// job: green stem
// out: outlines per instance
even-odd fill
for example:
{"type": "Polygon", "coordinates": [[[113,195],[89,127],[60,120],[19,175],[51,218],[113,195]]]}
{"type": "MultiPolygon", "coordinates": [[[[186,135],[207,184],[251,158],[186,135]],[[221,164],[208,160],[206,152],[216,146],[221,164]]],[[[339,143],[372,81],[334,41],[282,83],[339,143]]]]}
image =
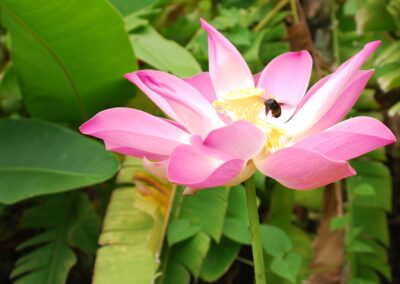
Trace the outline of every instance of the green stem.
{"type": "Polygon", "coordinates": [[[299,17],[297,7],[297,0],[290,0],[290,3],[293,16],[295,26],[296,25],[299,23],[299,17]]]}
{"type": "Polygon", "coordinates": [[[332,0],[331,3],[331,16],[330,14],[331,19],[332,39],[332,44],[334,59],[336,67],[339,66],[340,62],[339,45],[339,36],[338,25],[339,25],[338,21],[336,17],[337,8],[336,4],[334,0],[332,0]]]}
{"type": "Polygon", "coordinates": [[[254,177],[251,177],[245,182],[248,212],[252,244],[253,261],[254,263],[256,284],[266,284],[266,278],[264,268],[264,264],[263,253],[260,235],[259,220],[257,205],[256,200],[256,190],[255,186],[254,177]]]}
{"type": "Polygon", "coordinates": [[[250,266],[254,267],[254,263],[253,262],[249,260],[238,256],[237,258],[236,256],[236,260],[245,264],[249,266],[250,266]]]}
{"type": "Polygon", "coordinates": [[[261,21],[257,24],[253,30],[256,31],[258,31],[264,27],[279,11],[287,5],[289,0],[280,0],[276,5],[261,21]]]}

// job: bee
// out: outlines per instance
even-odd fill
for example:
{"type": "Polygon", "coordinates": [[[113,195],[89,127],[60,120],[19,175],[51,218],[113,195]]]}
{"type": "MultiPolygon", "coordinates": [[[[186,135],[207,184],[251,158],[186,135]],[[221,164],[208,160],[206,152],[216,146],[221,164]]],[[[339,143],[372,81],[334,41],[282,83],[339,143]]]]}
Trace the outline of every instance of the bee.
{"type": "Polygon", "coordinates": [[[271,99],[267,99],[264,103],[265,107],[265,113],[267,116],[270,111],[271,111],[273,117],[276,118],[280,117],[281,115],[281,107],[279,103],[274,99],[270,98],[271,99]]]}

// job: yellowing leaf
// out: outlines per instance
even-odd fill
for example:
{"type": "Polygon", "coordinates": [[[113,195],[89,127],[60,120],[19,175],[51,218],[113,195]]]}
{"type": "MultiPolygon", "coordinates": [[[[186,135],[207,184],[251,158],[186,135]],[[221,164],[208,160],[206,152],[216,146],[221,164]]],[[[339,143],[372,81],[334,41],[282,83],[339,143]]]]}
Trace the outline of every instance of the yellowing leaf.
{"type": "Polygon", "coordinates": [[[116,283],[120,284],[141,283],[151,283],[155,279],[158,266],[158,259],[165,233],[169,212],[170,202],[175,190],[173,186],[158,180],[143,171],[137,159],[127,158],[117,179],[117,183],[127,184],[132,183],[131,187],[127,185],[116,189],[113,194],[107,212],[100,240],[101,247],[98,251],[95,268],[94,284],[103,284],[116,283]]]}

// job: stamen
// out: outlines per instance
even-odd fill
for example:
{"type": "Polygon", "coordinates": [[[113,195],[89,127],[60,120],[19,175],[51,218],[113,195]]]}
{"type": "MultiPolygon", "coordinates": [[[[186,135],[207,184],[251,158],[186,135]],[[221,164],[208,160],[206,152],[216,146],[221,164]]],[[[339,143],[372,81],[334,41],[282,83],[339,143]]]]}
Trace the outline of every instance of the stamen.
{"type": "Polygon", "coordinates": [[[244,99],[252,97],[259,97],[261,98],[265,92],[264,89],[260,88],[241,88],[243,89],[239,89],[233,90],[224,95],[223,98],[224,101],[230,101],[235,100],[244,99]]]}
{"type": "Polygon", "coordinates": [[[264,93],[264,90],[260,88],[247,88],[241,89],[234,90],[224,95],[222,100],[217,100],[213,102],[213,105],[216,110],[221,113],[226,113],[236,120],[246,120],[253,123],[257,120],[258,116],[264,107],[264,105],[262,97],[264,93]]]}
{"type": "Polygon", "coordinates": [[[263,100],[264,90],[260,88],[248,88],[244,89],[238,89],[230,92],[224,95],[221,100],[216,100],[212,104],[216,111],[222,114],[230,117],[234,120],[247,120],[264,131],[266,138],[266,152],[272,152],[280,148],[288,141],[288,137],[286,137],[284,130],[268,122],[266,115],[271,111],[273,117],[279,117],[281,114],[281,108],[279,103],[275,99],[271,98],[263,100]],[[265,107],[265,115],[261,113],[265,107]]]}
{"type": "Polygon", "coordinates": [[[282,147],[282,145],[286,143],[288,138],[286,137],[285,132],[284,130],[267,122],[268,121],[259,119],[256,125],[263,129],[264,132],[266,137],[266,150],[269,152],[273,151],[282,147]]]}

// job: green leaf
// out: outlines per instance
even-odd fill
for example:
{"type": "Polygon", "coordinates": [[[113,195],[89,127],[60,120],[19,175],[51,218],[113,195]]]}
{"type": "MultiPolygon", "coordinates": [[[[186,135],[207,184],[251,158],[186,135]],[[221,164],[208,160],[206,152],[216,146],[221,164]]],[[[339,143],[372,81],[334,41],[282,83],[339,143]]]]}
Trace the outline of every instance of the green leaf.
{"type": "Polygon", "coordinates": [[[356,21],[357,25],[357,29],[359,33],[364,33],[370,31],[394,31],[396,27],[393,19],[390,14],[387,10],[387,0],[359,0],[357,6],[356,21]]]}
{"type": "Polygon", "coordinates": [[[100,220],[93,208],[91,203],[88,198],[80,198],[75,201],[74,207],[76,211],[71,213],[77,212],[80,214],[76,214],[76,219],[70,226],[68,234],[68,242],[71,246],[79,249],[88,253],[95,253],[98,247],[97,243],[100,231],[100,220]]]}
{"type": "Polygon", "coordinates": [[[260,226],[261,240],[263,247],[266,252],[272,256],[277,257],[281,257],[292,249],[292,243],[290,239],[286,233],[281,229],[277,227],[269,225],[262,224],[260,226]]]}
{"type": "Polygon", "coordinates": [[[228,201],[228,206],[226,214],[227,217],[231,217],[237,219],[241,221],[247,225],[249,224],[248,212],[247,205],[245,188],[243,186],[239,185],[239,186],[230,187],[228,201]]]}
{"type": "Polygon", "coordinates": [[[289,189],[277,183],[272,190],[271,197],[270,214],[269,212],[270,218],[269,223],[282,229],[288,232],[292,226],[292,222],[293,208],[292,210],[294,199],[295,191],[289,189]]]}
{"type": "Polygon", "coordinates": [[[22,96],[21,92],[14,68],[12,66],[6,70],[0,86],[0,114],[3,110],[6,113],[11,113],[19,109],[21,105],[22,96]]]}
{"type": "Polygon", "coordinates": [[[129,32],[139,27],[141,27],[149,24],[149,21],[145,19],[143,19],[139,17],[135,14],[134,14],[125,18],[125,28],[127,32],[129,32]]]}
{"type": "Polygon", "coordinates": [[[136,283],[152,283],[157,276],[156,271],[158,267],[161,248],[164,238],[167,218],[165,214],[170,211],[168,208],[173,190],[172,186],[154,178],[141,170],[142,161],[136,158],[128,157],[124,160],[123,166],[116,180],[120,186],[113,193],[108,207],[99,242],[101,246],[97,253],[94,277],[94,284],[111,283],[125,284],[136,283]],[[132,182],[133,177],[138,189],[134,186],[126,186],[132,182]]]}
{"type": "Polygon", "coordinates": [[[371,247],[374,252],[374,256],[378,257],[383,261],[387,263],[388,261],[388,253],[386,248],[380,243],[373,239],[371,239],[363,238],[363,242],[369,246],[370,247],[371,247]]]}
{"type": "Polygon", "coordinates": [[[382,210],[378,209],[358,206],[354,206],[352,209],[353,216],[352,217],[353,223],[353,227],[357,227],[362,229],[362,234],[366,236],[374,238],[380,241],[387,246],[389,245],[389,234],[387,225],[387,221],[386,212],[382,210]]]}
{"type": "Polygon", "coordinates": [[[139,1],[125,0],[110,0],[111,3],[120,11],[123,16],[126,16],[132,13],[154,4],[158,1],[156,0],[143,0],[139,1]]]}
{"type": "Polygon", "coordinates": [[[130,39],[133,47],[138,58],[155,68],[164,71],[170,72],[181,77],[186,77],[194,75],[201,72],[201,67],[188,50],[173,41],[166,39],[161,35],[151,26],[146,26],[135,30],[134,34],[130,35],[130,39]]]}
{"type": "Polygon", "coordinates": [[[400,54],[399,49],[400,45],[400,41],[396,41],[384,49],[375,60],[375,64],[379,66],[383,66],[389,63],[393,63],[397,62],[400,58],[400,54]]]}
{"type": "MultiPolygon", "coordinates": [[[[376,271],[367,266],[363,266],[360,262],[354,264],[356,264],[355,270],[356,268],[356,275],[352,276],[361,279],[365,281],[372,281],[368,283],[375,283],[373,284],[380,283],[381,283],[381,279],[376,272],[376,271]]],[[[359,258],[355,258],[355,262],[357,262],[359,258]]]]}
{"type": "Polygon", "coordinates": [[[400,101],[395,104],[389,109],[388,114],[391,117],[393,117],[397,115],[397,116],[400,115],[400,101]]]}
{"type": "Polygon", "coordinates": [[[243,222],[238,219],[227,217],[225,220],[223,230],[223,234],[228,238],[241,244],[246,244],[250,245],[251,243],[251,238],[248,226],[243,222]]]}
{"type": "MultiPolygon", "coordinates": [[[[180,283],[175,281],[182,281],[187,278],[176,275],[169,275],[168,272],[174,273],[181,270],[181,267],[176,264],[182,265],[186,270],[191,272],[196,279],[199,275],[203,264],[211,243],[211,238],[218,242],[221,239],[223,226],[228,205],[229,188],[225,187],[219,187],[200,191],[193,195],[182,195],[182,190],[180,187],[175,197],[174,204],[171,215],[171,225],[176,227],[175,222],[181,222],[181,220],[187,220],[191,227],[197,227],[201,229],[195,235],[184,241],[163,249],[161,259],[162,271],[160,276],[157,280],[157,283],[169,284],[180,283]]],[[[174,228],[169,228],[168,234],[175,235],[174,228]]],[[[182,228],[177,227],[178,231],[182,228]]]]}
{"type": "Polygon", "coordinates": [[[214,241],[213,241],[206,257],[203,262],[200,277],[204,280],[208,282],[214,282],[227,272],[230,266],[231,266],[239,252],[241,246],[236,242],[231,241],[227,238],[223,237],[218,244],[214,241]]]}
{"type": "Polygon", "coordinates": [[[293,243],[293,247],[292,251],[301,255],[303,260],[301,269],[300,274],[301,279],[305,279],[309,276],[310,272],[310,266],[312,259],[312,252],[310,249],[313,240],[311,236],[306,232],[296,226],[292,226],[288,233],[293,243]]]}
{"type": "Polygon", "coordinates": [[[353,190],[354,194],[362,196],[374,196],[376,193],[375,188],[370,184],[366,183],[362,183],[353,188],[353,190]]]}
{"type": "Polygon", "coordinates": [[[374,64],[378,67],[376,75],[378,83],[384,92],[388,92],[396,88],[400,88],[400,69],[398,63],[400,59],[400,51],[399,53],[400,45],[400,41],[395,41],[397,42],[392,43],[377,57],[374,64]]]}
{"type": "Polygon", "coordinates": [[[263,67],[260,58],[260,51],[262,42],[267,30],[263,30],[257,34],[249,49],[243,54],[243,56],[248,64],[257,70],[262,70],[263,67]]]}
{"type": "Polygon", "coordinates": [[[355,205],[360,206],[374,207],[390,211],[392,206],[391,201],[392,192],[391,177],[389,170],[383,163],[366,160],[359,159],[350,162],[357,172],[356,176],[347,179],[347,185],[353,195],[353,201],[355,205]],[[373,190],[366,187],[371,187],[377,194],[358,194],[362,191],[368,191],[367,193],[373,190]],[[362,185],[362,188],[356,189],[356,188],[362,185]],[[358,190],[357,193],[353,191],[358,190]]]}
{"type": "Polygon", "coordinates": [[[387,262],[373,254],[367,254],[359,257],[357,260],[362,265],[366,267],[369,267],[382,274],[390,283],[392,279],[390,266],[387,262]]]}
{"type": "Polygon", "coordinates": [[[141,283],[151,283],[156,271],[157,267],[155,256],[149,247],[149,239],[152,233],[154,222],[151,216],[134,206],[137,196],[137,192],[134,187],[122,187],[114,191],[107,212],[106,217],[104,221],[103,230],[99,241],[102,246],[98,251],[96,260],[93,284],[103,284],[116,283],[120,284],[141,283]]]}
{"type": "Polygon", "coordinates": [[[186,270],[184,266],[176,262],[170,262],[167,266],[166,270],[164,272],[165,277],[163,278],[158,278],[156,282],[157,283],[159,283],[160,279],[164,279],[162,283],[167,284],[189,284],[190,282],[190,273],[186,270]]]}
{"type": "Polygon", "coordinates": [[[210,237],[202,232],[198,232],[196,235],[189,239],[176,245],[172,255],[172,261],[179,263],[187,268],[194,276],[196,278],[199,276],[203,262],[206,256],[210,246],[210,237]]]}
{"type": "Polygon", "coordinates": [[[285,258],[279,257],[274,258],[271,264],[271,270],[276,274],[285,279],[290,281],[292,283],[297,283],[296,279],[299,273],[301,267],[302,259],[301,255],[300,255],[296,253],[289,253],[285,258]]]}
{"type": "Polygon", "coordinates": [[[193,236],[201,229],[200,226],[193,225],[186,219],[176,219],[178,220],[174,220],[169,224],[168,229],[167,238],[169,246],[171,246],[175,244],[183,241],[193,236]]]}
{"type": "Polygon", "coordinates": [[[373,251],[373,249],[366,243],[357,239],[355,239],[350,242],[346,244],[346,248],[348,252],[367,253],[372,253],[373,251]]]}
{"type": "Polygon", "coordinates": [[[337,230],[342,229],[349,225],[350,221],[349,215],[345,215],[343,216],[339,216],[333,217],[330,223],[330,229],[333,231],[337,230]]]}
{"type": "Polygon", "coordinates": [[[148,18],[150,18],[155,15],[159,15],[160,9],[154,8],[150,6],[147,7],[142,9],[134,12],[124,17],[125,27],[125,29],[128,33],[140,27],[144,26],[149,25],[149,21],[148,18]]]}
{"type": "MultiPolygon", "coordinates": [[[[387,63],[385,65],[379,66],[378,71],[376,74],[378,84],[382,89],[384,92],[388,92],[392,90],[400,87],[400,83],[397,81],[400,77],[398,73],[400,69],[397,63],[397,61],[393,62],[387,63]]],[[[398,48],[399,44],[397,44],[398,48]]]]}
{"type": "Polygon", "coordinates": [[[69,122],[78,124],[103,109],[113,106],[124,104],[130,97],[133,89],[130,83],[123,79],[123,74],[132,71],[136,68],[135,58],[126,33],[123,20],[114,8],[105,0],[56,0],[52,1],[42,0],[33,1],[15,0],[0,0],[3,22],[11,34],[13,63],[20,83],[25,105],[32,116],[59,122],[69,122]]]}
{"type": "Polygon", "coordinates": [[[21,258],[17,261],[16,266],[11,275],[12,278],[21,276],[12,283],[19,284],[44,283],[65,283],[70,269],[76,264],[76,258],[72,250],[62,242],[58,241],[62,236],[63,232],[58,230],[56,237],[52,243],[48,244],[21,258]]]}
{"type": "MultiPolygon", "coordinates": [[[[319,189],[304,191],[294,191],[294,201],[295,203],[307,208],[307,209],[318,212],[321,210],[321,206],[323,198],[324,190],[324,188],[317,188],[319,189]]],[[[289,189],[284,189],[287,190],[291,190],[289,189]]]]}
{"type": "Polygon", "coordinates": [[[356,239],[358,237],[359,237],[362,232],[362,227],[356,227],[353,223],[351,229],[347,232],[346,237],[346,243],[349,243],[356,239]]]}
{"type": "Polygon", "coordinates": [[[230,188],[229,192],[228,205],[226,216],[223,227],[223,234],[230,239],[239,243],[244,244],[250,244],[251,242],[250,234],[248,226],[249,223],[245,189],[243,186],[239,185],[234,187],[230,188]]]}
{"type": "MultiPolygon", "coordinates": [[[[287,237],[285,239],[290,236],[289,244],[292,244],[290,251],[297,253],[302,256],[303,259],[299,274],[302,279],[307,279],[310,273],[310,265],[312,258],[312,252],[310,249],[312,242],[312,240],[308,233],[293,224],[293,209],[295,196],[297,192],[289,189],[277,183],[272,187],[269,215],[269,220],[268,224],[281,229],[284,231],[287,237]]],[[[287,283],[287,280],[283,280],[275,274],[267,271],[267,281],[274,283],[287,283]]],[[[265,254],[265,264],[269,269],[273,258],[270,254],[265,254]]],[[[310,199],[310,195],[307,195],[304,204],[310,204],[315,202],[315,208],[317,203],[314,201],[310,202],[306,199],[310,199]]],[[[317,192],[316,195],[311,198],[315,200],[319,198],[319,194],[317,192]]],[[[266,242],[263,246],[264,248],[267,244],[266,242]]]]}
{"type": "Polygon", "coordinates": [[[227,211],[227,203],[229,191],[227,187],[221,187],[219,188],[214,188],[200,191],[194,195],[187,195],[183,196],[179,208],[179,216],[189,220],[192,224],[200,226],[205,233],[206,233],[217,242],[220,240],[222,234],[226,211],[227,211]]]}
{"type": "Polygon", "coordinates": [[[361,96],[360,95],[359,99],[354,107],[355,109],[360,110],[364,110],[368,111],[369,110],[371,111],[380,109],[380,106],[378,102],[376,101],[375,96],[375,90],[373,89],[364,89],[361,96]]]}
{"type": "MultiPolygon", "coordinates": [[[[75,234],[76,223],[81,223],[86,216],[95,214],[92,206],[86,195],[79,193],[67,193],[69,194],[52,195],[43,203],[26,211],[21,222],[21,228],[45,229],[45,231],[22,243],[17,249],[22,250],[35,247],[30,252],[22,256],[16,263],[16,265],[11,275],[12,279],[18,277],[14,283],[22,284],[39,283],[66,283],[67,276],[69,271],[76,262],[76,258],[74,253],[70,247],[75,245],[71,240],[70,236],[75,234]]],[[[86,247],[92,248],[97,246],[96,245],[100,224],[98,218],[90,218],[91,224],[89,228],[81,230],[80,236],[86,236],[77,240],[84,240],[84,245],[78,245],[77,248],[86,247]]]]}
{"type": "Polygon", "coordinates": [[[106,152],[101,144],[67,129],[44,121],[23,119],[19,120],[12,120],[2,119],[0,125],[0,202],[11,204],[34,196],[70,190],[104,181],[112,177],[119,168],[119,163],[113,154],[106,152]]]}
{"type": "Polygon", "coordinates": [[[348,283],[349,284],[375,284],[378,282],[367,280],[366,280],[358,278],[353,278],[355,279],[351,279],[348,283]]]}
{"type": "MultiPolygon", "coordinates": [[[[260,54],[261,60],[264,62],[268,62],[285,52],[290,50],[289,43],[285,41],[278,41],[274,42],[270,41],[272,42],[263,43],[260,54]]],[[[263,40],[266,40],[268,33],[267,31],[266,38],[263,40]]]]}

